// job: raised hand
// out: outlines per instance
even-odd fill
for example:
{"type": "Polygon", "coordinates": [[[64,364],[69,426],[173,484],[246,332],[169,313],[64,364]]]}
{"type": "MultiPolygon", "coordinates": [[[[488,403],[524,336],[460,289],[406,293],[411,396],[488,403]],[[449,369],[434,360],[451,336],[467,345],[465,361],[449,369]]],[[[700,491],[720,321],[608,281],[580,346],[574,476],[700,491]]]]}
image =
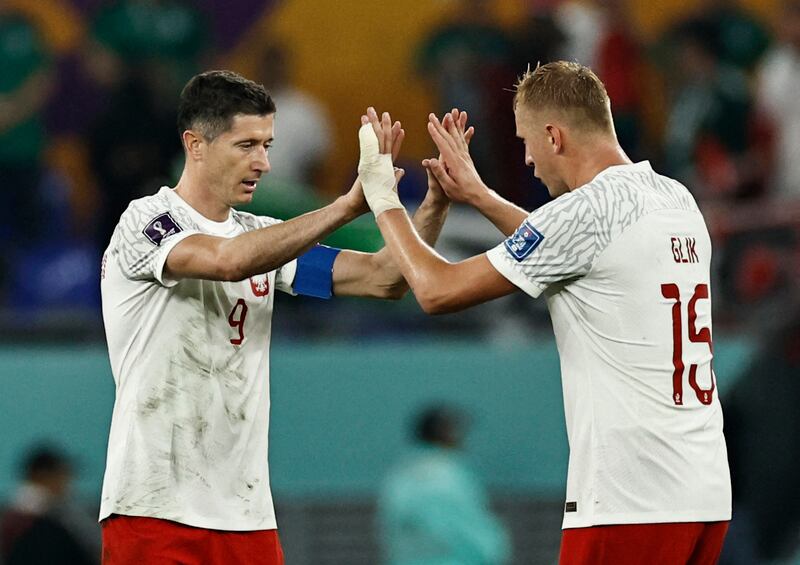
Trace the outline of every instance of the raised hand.
{"type": "MultiPolygon", "coordinates": [[[[435,167],[440,162],[446,171],[447,167],[446,163],[442,163],[443,159],[440,153],[437,159],[423,159],[422,164],[426,169],[428,184],[428,190],[431,196],[437,198],[448,199],[449,197],[443,188],[440,182],[432,170],[432,162],[435,167]]],[[[461,112],[457,109],[453,109],[451,112],[445,115],[445,119],[451,118],[453,122],[457,125],[458,130],[463,136],[468,145],[474,133],[474,128],[470,127],[465,130],[467,121],[467,112],[461,112]]]]}
{"type": "Polygon", "coordinates": [[[389,113],[385,111],[380,118],[371,106],[361,118],[362,125],[359,131],[360,149],[360,157],[358,169],[364,195],[369,205],[376,217],[387,209],[402,208],[397,192],[397,182],[392,165],[404,137],[404,132],[399,122],[392,123],[389,113]]]}
{"type": "Polygon", "coordinates": [[[369,107],[366,114],[361,116],[361,121],[362,125],[371,124],[379,143],[379,153],[384,154],[391,154],[392,158],[392,162],[395,162],[399,153],[405,134],[400,122],[396,121],[392,124],[390,116],[388,112],[384,112],[380,118],[373,107],[369,107]]]}
{"type": "Polygon", "coordinates": [[[477,197],[488,190],[476,170],[468,150],[469,142],[474,134],[474,128],[466,128],[467,113],[454,109],[450,112],[445,114],[441,123],[433,113],[429,115],[428,131],[440,152],[439,159],[424,159],[422,164],[433,175],[449,198],[455,201],[473,203],[477,197]]]}

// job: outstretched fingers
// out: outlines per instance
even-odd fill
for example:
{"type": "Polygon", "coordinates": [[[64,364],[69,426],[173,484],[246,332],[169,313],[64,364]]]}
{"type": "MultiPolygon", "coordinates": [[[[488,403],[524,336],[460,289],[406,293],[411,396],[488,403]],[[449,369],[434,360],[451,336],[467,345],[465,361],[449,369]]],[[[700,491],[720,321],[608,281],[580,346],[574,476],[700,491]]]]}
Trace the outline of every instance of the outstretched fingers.
{"type": "Polygon", "coordinates": [[[392,153],[393,139],[391,118],[388,112],[383,112],[381,118],[380,127],[381,125],[381,134],[380,139],[382,135],[382,144],[381,153],[392,153]]]}
{"type": "Polygon", "coordinates": [[[405,137],[405,132],[402,128],[400,123],[398,120],[392,127],[392,161],[396,162],[397,158],[399,155],[401,146],[403,141],[405,137]]]}
{"type": "Polygon", "coordinates": [[[464,134],[464,138],[466,143],[469,144],[471,140],[474,135],[475,131],[474,127],[470,126],[466,131],[464,134]]]}
{"type": "Polygon", "coordinates": [[[429,134],[439,150],[439,151],[446,161],[450,160],[454,157],[457,147],[451,135],[443,126],[432,112],[429,116],[428,129],[429,134]]]}
{"type": "Polygon", "coordinates": [[[380,120],[374,107],[368,107],[367,112],[368,121],[372,126],[374,132],[378,140],[379,146],[379,151],[383,153],[383,133],[381,127],[380,120]]]}
{"type": "Polygon", "coordinates": [[[467,113],[454,108],[451,112],[446,115],[443,124],[452,137],[456,147],[460,150],[467,151],[468,142],[465,136],[465,131],[467,119],[467,113]]]}
{"type": "Polygon", "coordinates": [[[384,154],[391,153],[394,161],[399,153],[400,147],[405,136],[405,132],[402,128],[400,121],[392,123],[390,113],[384,112],[379,116],[374,107],[368,107],[365,115],[361,115],[361,125],[371,124],[379,145],[379,152],[384,154]]]}

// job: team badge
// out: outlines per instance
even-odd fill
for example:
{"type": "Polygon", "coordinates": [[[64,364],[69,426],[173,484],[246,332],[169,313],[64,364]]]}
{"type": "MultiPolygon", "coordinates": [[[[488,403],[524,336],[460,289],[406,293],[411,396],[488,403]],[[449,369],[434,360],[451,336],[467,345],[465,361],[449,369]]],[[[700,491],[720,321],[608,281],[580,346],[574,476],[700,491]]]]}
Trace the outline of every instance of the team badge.
{"type": "Polygon", "coordinates": [[[167,211],[149,222],[142,232],[154,245],[159,246],[164,239],[183,230],[167,211]]]}
{"type": "Polygon", "coordinates": [[[269,279],[267,274],[254,277],[249,277],[250,285],[253,292],[256,297],[261,297],[266,296],[269,292],[269,279]]]}
{"type": "Polygon", "coordinates": [[[504,244],[507,250],[518,262],[523,260],[535,250],[545,237],[526,220],[522,224],[512,236],[505,240],[504,244]]]}

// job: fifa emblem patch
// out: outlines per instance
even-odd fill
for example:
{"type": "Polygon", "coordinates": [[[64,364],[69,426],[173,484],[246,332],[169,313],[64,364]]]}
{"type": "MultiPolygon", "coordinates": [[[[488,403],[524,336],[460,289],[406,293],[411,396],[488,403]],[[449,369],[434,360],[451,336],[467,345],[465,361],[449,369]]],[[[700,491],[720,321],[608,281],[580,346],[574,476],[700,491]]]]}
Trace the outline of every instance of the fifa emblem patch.
{"type": "Polygon", "coordinates": [[[167,211],[149,222],[142,232],[154,245],[159,246],[164,239],[183,230],[167,211]]]}
{"type": "Polygon", "coordinates": [[[523,260],[535,250],[545,237],[526,220],[522,224],[512,236],[505,240],[504,244],[507,250],[518,262],[523,260]]]}

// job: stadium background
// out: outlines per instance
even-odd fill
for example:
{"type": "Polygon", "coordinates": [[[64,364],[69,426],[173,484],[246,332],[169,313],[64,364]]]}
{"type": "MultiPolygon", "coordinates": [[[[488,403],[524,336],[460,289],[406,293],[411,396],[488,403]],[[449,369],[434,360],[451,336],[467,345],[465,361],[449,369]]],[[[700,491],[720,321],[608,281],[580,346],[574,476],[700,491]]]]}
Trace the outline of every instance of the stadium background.
{"type": "MultiPolygon", "coordinates": [[[[0,105],[0,156],[2,275],[0,282],[0,505],[14,493],[19,460],[32,445],[45,441],[62,447],[77,463],[76,495],[89,509],[97,506],[114,392],[98,308],[99,257],[116,218],[107,159],[132,167],[138,161],[100,152],[128,135],[139,114],[150,110],[137,99],[125,106],[118,96],[127,79],[153,82],[145,89],[156,101],[152,123],[160,126],[174,110],[175,86],[202,68],[230,68],[265,81],[279,46],[292,87],[315,101],[327,117],[327,142],[306,182],[282,178],[277,166],[261,187],[254,210],[287,218],[340,194],[355,176],[357,118],[368,104],[391,111],[406,127],[404,197],[411,205],[425,187],[417,162],[433,153],[424,117],[447,106],[437,81],[436,58],[422,47],[456,21],[478,22],[515,49],[500,48],[479,88],[491,92],[484,115],[501,117],[477,133],[511,140],[509,88],[523,61],[537,63],[525,50],[533,17],[560,11],[559,24],[569,24],[563,2],[500,0],[466,8],[457,1],[350,2],[206,0],[193,3],[79,0],[6,0],[0,3],[1,18],[20,18],[37,33],[36,55],[17,80],[0,80],[0,95],[12,95],[30,75],[42,76],[42,101],[19,127],[39,128],[39,138],[22,157],[7,149],[23,139],[7,122],[12,107],[0,105]],[[154,13],[178,6],[186,18],[149,51],[102,16],[130,5],[147,6],[154,13]],[[28,179],[22,182],[13,164],[23,163],[28,179]]],[[[281,297],[277,301],[272,352],[271,481],[289,563],[375,563],[380,548],[371,517],[380,482],[394,460],[409,446],[408,426],[415,412],[432,401],[460,406],[473,419],[465,450],[513,535],[516,563],[551,563],[557,551],[567,454],[557,355],[544,305],[516,296],[456,316],[428,319],[410,297],[390,305],[351,299],[327,303],[281,297]]],[[[749,128],[740,148],[698,143],[691,153],[692,178],[709,179],[749,161],[758,162],[754,172],[720,186],[711,181],[696,189],[715,239],[715,368],[735,463],[735,488],[750,527],[731,531],[728,563],[793,563],[800,515],[797,474],[800,385],[797,264],[800,187],[789,199],[770,184],[776,124],[761,125],[755,92],[765,46],[739,67],[749,89],[728,122],[745,121],[749,128]]],[[[636,125],[629,152],[679,176],[669,152],[669,129],[682,93],[691,87],[672,74],[681,61],[676,43],[691,23],[733,10],[734,2],[577,2],[591,13],[599,10],[627,33],[636,65],[622,65],[631,76],[602,79],[639,85],[633,102],[620,108],[636,125]],[[620,22],[611,5],[628,15],[620,22]]],[[[449,258],[464,257],[498,243],[501,238],[466,210],[456,209],[440,245],[449,258]]],[[[522,161],[522,147],[511,143],[492,164],[500,192],[529,207],[542,203],[544,192],[509,163],[522,161]]],[[[769,44],[780,43],[781,2],[741,1],[738,15],[764,30],[769,44]]],[[[332,237],[332,243],[372,250],[381,244],[373,222],[367,217],[332,237]]],[[[163,162],[126,195],[130,198],[169,182],[180,162],[163,162]]],[[[180,151],[169,116],[163,145],[155,128],[137,133],[158,150],[180,151]]],[[[281,99],[278,95],[277,144],[281,142],[281,99]]],[[[568,40],[555,51],[569,58],[568,40]]]]}

